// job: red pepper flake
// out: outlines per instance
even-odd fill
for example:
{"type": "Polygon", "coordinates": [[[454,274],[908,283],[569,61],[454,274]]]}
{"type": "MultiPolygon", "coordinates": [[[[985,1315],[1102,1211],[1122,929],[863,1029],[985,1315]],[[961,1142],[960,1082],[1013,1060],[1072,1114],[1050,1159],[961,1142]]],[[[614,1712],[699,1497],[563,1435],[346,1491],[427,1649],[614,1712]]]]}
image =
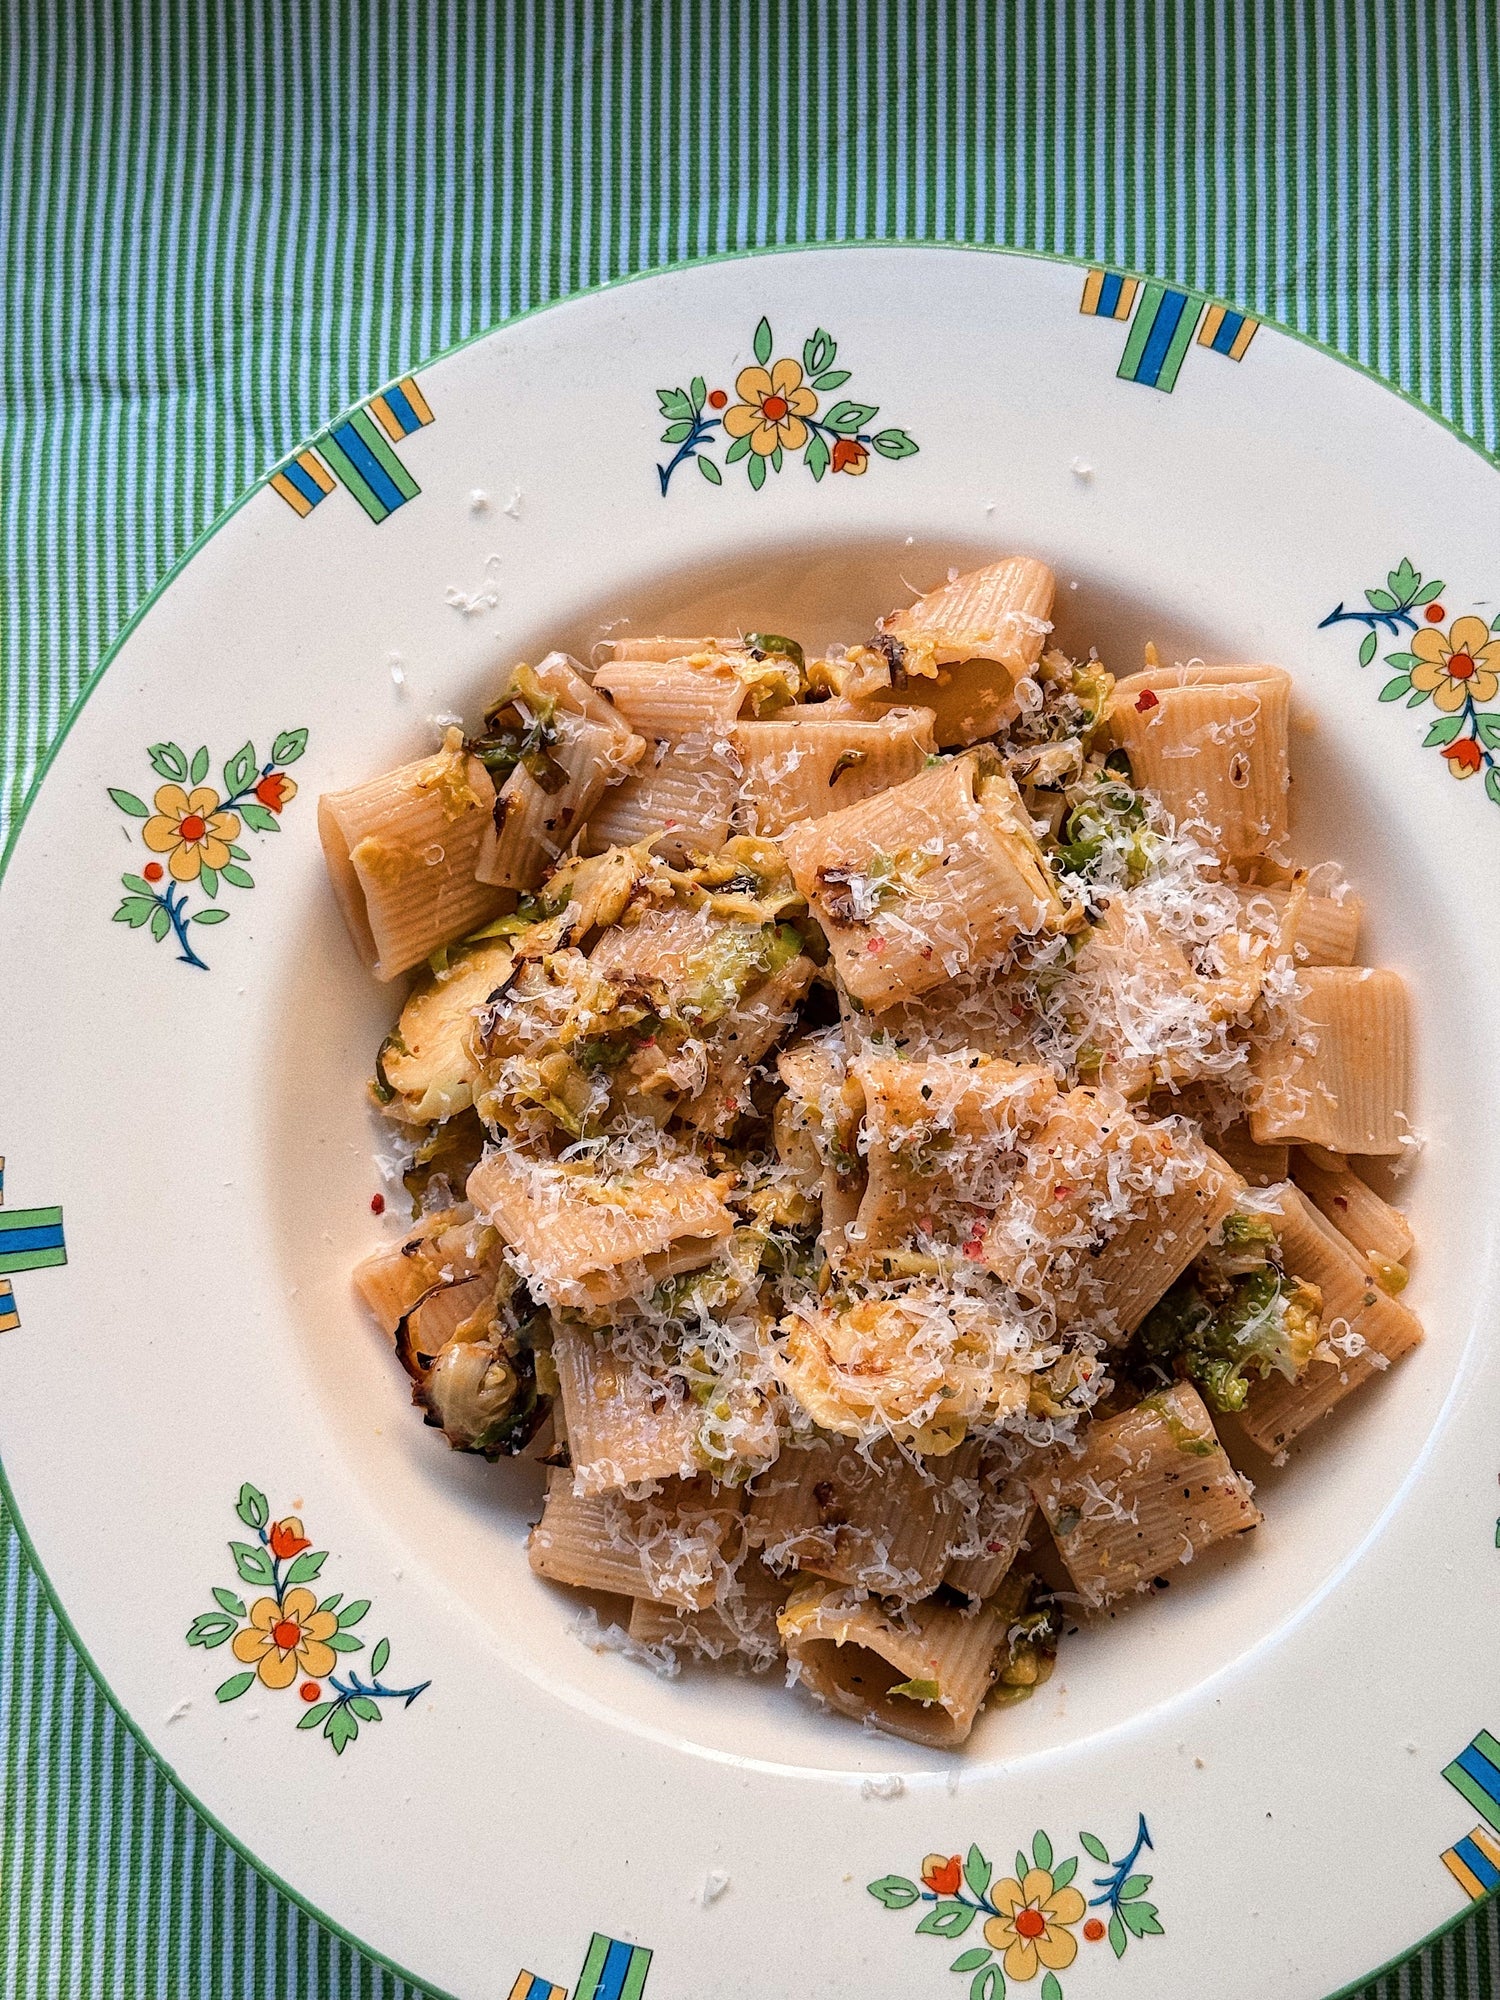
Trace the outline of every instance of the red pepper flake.
{"type": "Polygon", "coordinates": [[[384,1195],[377,1193],[370,1198],[370,1210],[377,1216],[384,1213],[386,1205],[384,1195]]]}
{"type": "Polygon", "coordinates": [[[1152,690],[1146,689],[1139,694],[1134,704],[1138,713],[1147,713],[1159,706],[1159,698],[1152,690]]]}
{"type": "Polygon", "coordinates": [[[1052,1199],[1057,1200],[1062,1200],[1071,1196],[1075,1190],[1072,1184],[1060,1183],[1054,1187],[1052,1199]]]}
{"type": "Polygon", "coordinates": [[[884,950],[884,940],[879,938],[870,938],[867,942],[867,953],[878,954],[884,950]]]}
{"type": "Polygon", "coordinates": [[[922,958],[926,961],[930,961],[933,957],[933,947],[929,946],[922,947],[921,954],[922,958]]]}
{"type": "Polygon", "coordinates": [[[975,1231],[963,1245],[963,1255],[972,1261],[977,1261],[982,1259],[984,1255],[984,1243],[982,1226],[977,1226],[975,1231]]]}

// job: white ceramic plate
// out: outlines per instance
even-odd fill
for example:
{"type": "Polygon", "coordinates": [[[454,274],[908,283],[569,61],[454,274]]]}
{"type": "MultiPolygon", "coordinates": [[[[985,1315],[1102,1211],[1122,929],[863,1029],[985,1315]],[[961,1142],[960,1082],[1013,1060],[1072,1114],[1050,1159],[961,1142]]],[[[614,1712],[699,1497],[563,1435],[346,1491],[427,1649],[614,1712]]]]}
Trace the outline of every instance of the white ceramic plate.
{"type": "Polygon", "coordinates": [[[315,1912],[441,1991],[666,2000],[796,1993],[999,1997],[983,1924],[920,1899],[923,1856],[969,1856],[968,1902],[1025,1859],[1096,1897],[1069,1965],[1007,1982],[1013,1997],[1325,1995],[1417,1944],[1497,1874],[1484,1845],[1500,1815],[1482,1730],[1500,1725],[1494,1233],[1500,1158],[1491,1123],[1500,839],[1499,709],[1410,707],[1396,687],[1413,625],[1495,614],[1498,481],[1487,462],[1397,395],[1272,328],[1246,329],[1205,302],[1010,255],[852,248],[734,261],[651,278],[552,309],[441,359],[246,498],[143,612],[91,690],[28,811],[3,883],[6,1197],[0,1243],[21,1325],[0,1337],[0,1442],[9,1493],[61,1609],[124,1713],[199,1806],[315,1912]],[[1301,856],[1342,856],[1369,902],[1366,950],[1412,983],[1425,1155],[1403,1190],[1422,1246],[1411,1292],[1430,1339],[1261,1483],[1267,1523],[1253,1538],[1066,1645],[1055,1679],[1033,1702],[983,1718],[964,1754],[947,1758],[857,1731],[774,1685],[688,1673],[672,1684],[578,1641],[575,1601],[530,1576],[523,1550],[535,1475],[458,1457],[415,1419],[395,1359],[352,1301],[347,1271],[380,1231],[362,1080],[393,1003],[357,966],[323,877],[313,800],[423,750],[435,712],[477,710],[499,667],[555,643],[584,655],[601,632],[752,625],[817,639],[851,632],[948,569],[1015,549],[1043,554],[1060,573],[1060,635],[1128,669],[1148,636],[1168,655],[1282,661],[1296,674],[1295,827],[1301,856]],[[773,352],[849,378],[819,393],[869,460],[815,477],[804,450],[754,489],[714,420],[766,321],[773,352]],[[243,822],[216,892],[148,874],[172,856],[136,806],[170,819],[214,803],[166,798],[180,762],[243,822]],[[308,1643],[291,1686],[239,1685],[272,1562],[308,1643]],[[1104,1932],[1123,1889],[1137,1928],[1104,1932]]]}

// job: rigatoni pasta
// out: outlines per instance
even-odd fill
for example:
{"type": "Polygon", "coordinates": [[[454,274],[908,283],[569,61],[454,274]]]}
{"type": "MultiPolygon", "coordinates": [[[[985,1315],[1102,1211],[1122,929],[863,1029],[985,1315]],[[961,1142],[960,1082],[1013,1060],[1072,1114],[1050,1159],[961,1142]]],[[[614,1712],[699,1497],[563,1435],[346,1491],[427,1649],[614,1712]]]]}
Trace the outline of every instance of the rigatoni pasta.
{"type": "Polygon", "coordinates": [[[809,659],[793,639],[763,632],[607,640],[591,673],[564,653],[510,669],[474,737],[452,729],[437,754],[322,803],[331,874],[358,947],[380,976],[415,973],[370,1086],[415,1203],[411,1228],[361,1261],[354,1279],[427,1421],[463,1452],[540,1459],[550,1471],[528,1556],[539,1585],[588,1592],[614,1606],[615,1643],[655,1666],[775,1667],[826,1709],[940,1750],[961,1745],[979,1716],[1044,1684],[1071,1604],[1088,1613],[1149,1587],[1261,1521],[1243,1459],[1278,1455],[1421,1339],[1405,1297],[1413,1230],[1368,1174],[1411,1142],[1406,1004],[1397,974],[1355,964],[1362,906],[1330,865],[1301,868],[1287,849],[1291,678],[1277,667],[1147,666],[1124,679],[1048,645],[1053,576],[1032,557],[1008,557],[942,584],[855,645],[809,659]]]}

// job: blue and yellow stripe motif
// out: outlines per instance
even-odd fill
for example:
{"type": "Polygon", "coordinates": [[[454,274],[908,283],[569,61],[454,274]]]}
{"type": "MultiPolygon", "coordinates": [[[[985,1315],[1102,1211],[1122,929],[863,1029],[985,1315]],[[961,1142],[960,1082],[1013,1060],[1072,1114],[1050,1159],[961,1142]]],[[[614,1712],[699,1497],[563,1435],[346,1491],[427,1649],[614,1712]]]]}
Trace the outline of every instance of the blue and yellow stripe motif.
{"type": "Polygon", "coordinates": [[[304,519],[334,488],[335,480],[310,448],[284,465],[271,476],[270,485],[304,519]]]}
{"type": "Polygon", "coordinates": [[[59,1266],[67,1262],[61,1207],[0,1211],[0,1274],[59,1266]]]}
{"type": "Polygon", "coordinates": [[[8,1279],[0,1278],[0,1332],[7,1332],[17,1329],[20,1325],[20,1318],[15,1299],[13,1287],[8,1279]]]}
{"type": "Polygon", "coordinates": [[[1215,302],[1206,307],[1197,335],[1198,344],[1236,361],[1242,360],[1258,327],[1258,321],[1215,302]]]}
{"type": "Polygon", "coordinates": [[[1091,268],[1086,277],[1080,309],[1083,314],[1122,320],[1129,318],[1139,286],[1138,280],[1098,268],[1091,268]]]}
{"type": "Polygon", "coordinates": [[[378,524],[421,491],[391,446],[433,422],[433,413],[414,376],[408,376],[386,388],[363,406],[329,426],[310,446],[282,465],[270,478],[269,485],[303,519],[339,484],[346,487],[370,519],[378,524]]]}
{"type": "Polygon", "coordinates": [[[566,1989],[523,1969],[518,1975],[506,2000],[567,2000],[566,1989]]]}
{"type": "Polygon", "coordinates": [[[652,1957],[651,1950],[593,1933],[574,2000],[638,2000],[644,1988],[652,1957]]]}
{"type": "Polygon", "coordinates": [[[1478,1826],[1470,1834],[1442,1854],[1443,1862],[1471,1898],[1477,1899],[1490,1893],[1500,1886],[1500,1842],[1486,1827],[1478,1826]]]}

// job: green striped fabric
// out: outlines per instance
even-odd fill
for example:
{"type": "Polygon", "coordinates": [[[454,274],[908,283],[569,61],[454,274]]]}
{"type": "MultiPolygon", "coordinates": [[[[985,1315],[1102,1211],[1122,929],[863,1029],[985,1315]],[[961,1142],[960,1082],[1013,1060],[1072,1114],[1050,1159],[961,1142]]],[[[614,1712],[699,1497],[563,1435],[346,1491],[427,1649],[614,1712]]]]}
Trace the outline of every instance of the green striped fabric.
{"type": "MultiPolygon", "coordinates": [[[[897,238],[1004,243],[1080,256],[1219,294],[1356,356],[1493,450],[1497,436],[1495,177],[1500,157],[1499,23],[1484,0],[602,0],[0,0],[0,314],[0,835],[85,678],[134,607],[234,495],[373,387],[508,315],[619,275],[698,255],[811,240],[897,238]]],[[[267,1887],[180,1802],[101,1697],[47,1609],[8,1522],[0,1529],[0,1996],[226,1996],[226,2000],[312,2000],[410,1993],[267,1887]]],[[[1420,1960],[1369,1990],[1381,2000],[1492,1995],[1500,1932],[1489,1905],[1420,1960]]]]}

